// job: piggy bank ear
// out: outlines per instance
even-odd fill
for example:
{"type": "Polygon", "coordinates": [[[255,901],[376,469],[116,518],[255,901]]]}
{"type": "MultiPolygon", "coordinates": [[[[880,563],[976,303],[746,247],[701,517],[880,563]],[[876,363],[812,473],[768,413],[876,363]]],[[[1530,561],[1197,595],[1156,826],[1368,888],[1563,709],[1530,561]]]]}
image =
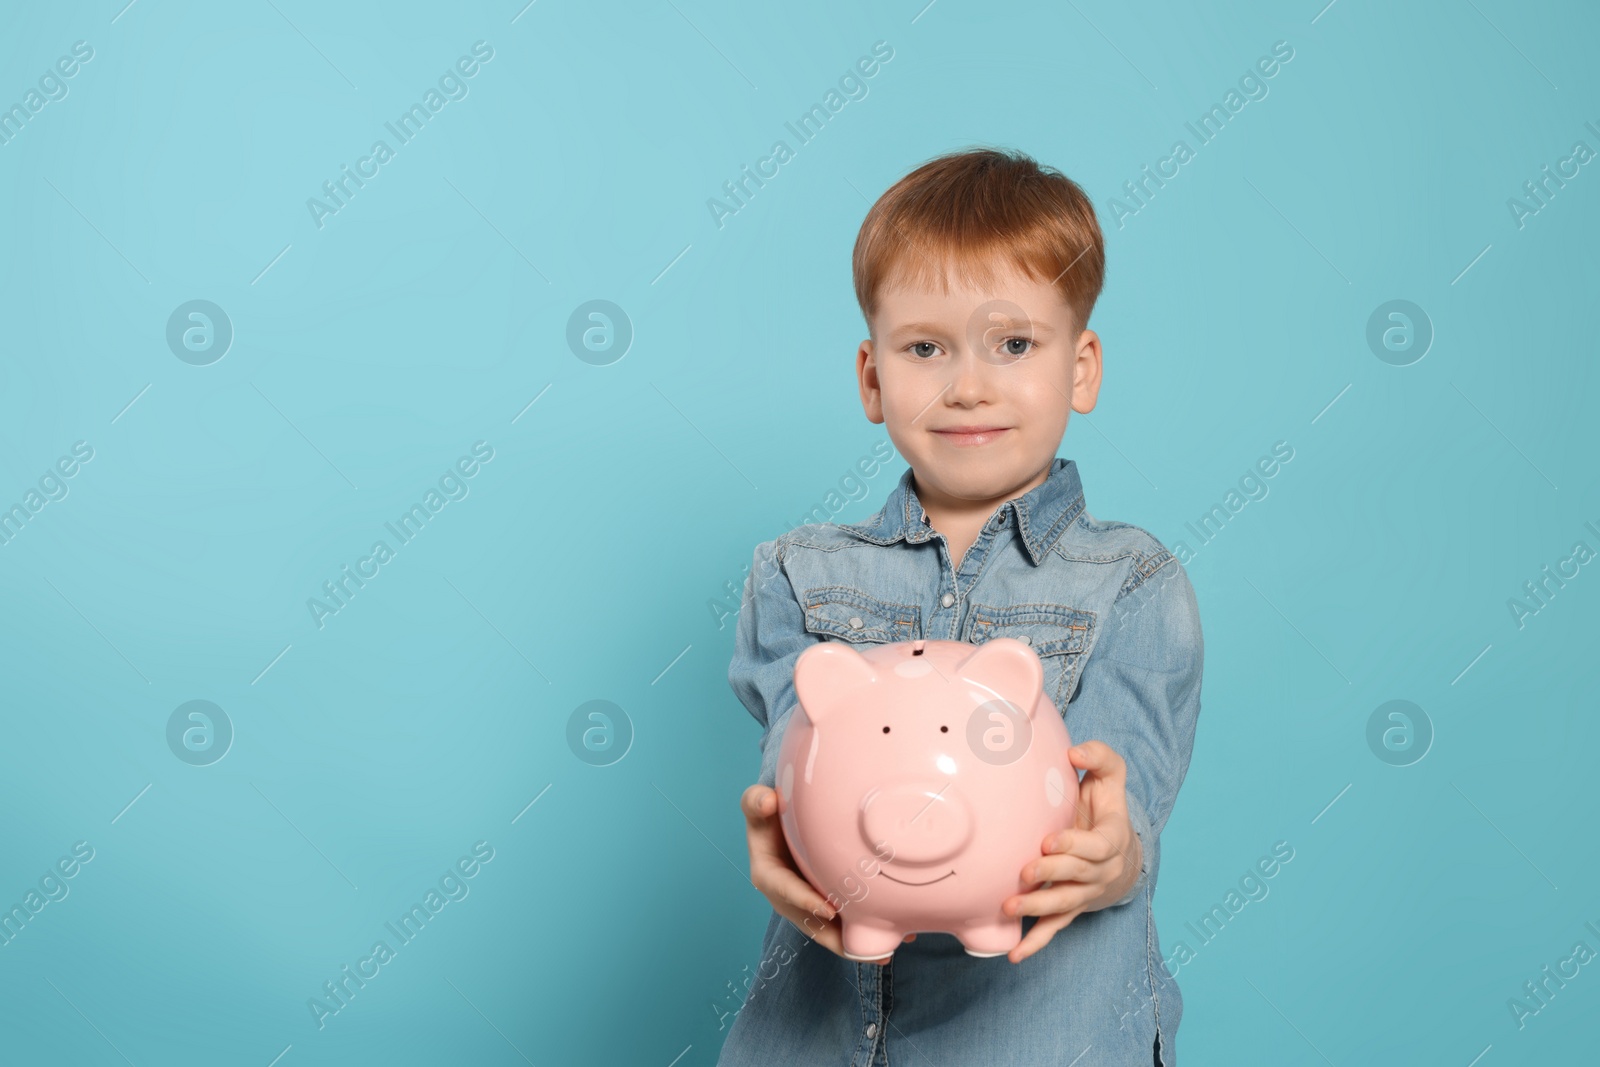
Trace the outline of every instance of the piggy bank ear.
{"type": "Polygon", "coordinates": [[[848,643],[824,640],[803,651],[795,663],[794,684],[799,702],[814,725],[819,725],[833,715],[846,709],[851,701],[859,700],[862,690],[876,682],[878,676],[872,665],[848,643]]]}
{"type": "Polygon", "coordinates": [[[981,645],[961,663],[958,669],[961,677],[983,690],[987,700],[997,696],[1015,704],[1031,717],[1042,690],[1043,678],[1043,664],[1030,646],[1012,638],[993,638],[981,645]]]}

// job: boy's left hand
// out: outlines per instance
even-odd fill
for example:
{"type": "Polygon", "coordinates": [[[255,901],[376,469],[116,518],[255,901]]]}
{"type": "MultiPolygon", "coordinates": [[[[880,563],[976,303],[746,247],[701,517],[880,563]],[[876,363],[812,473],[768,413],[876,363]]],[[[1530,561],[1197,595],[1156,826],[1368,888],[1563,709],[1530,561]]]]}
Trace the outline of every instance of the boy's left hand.
{"type": "Polygon", "coordinates": [[[1009,898],[1002,908],[1007,916],[1035,914],[1038,918],[1021,942],[1007,954],[1010,961],[1017,964],[1043,947],[1059,931],[1084,912],[1098,910],[1123,897],[1135,883],[1142,866],[1142,847],[1126,812],[1126,765],[1121,756],[1101,741],[1089,741],[1068,750],[1072,765],[1087,772],[1081,781],[1074,827],[1048,836],[1041,845],[1041,857],[1022,868],[1022,881],[1052,883],[1041,889],[1009,898]]]}

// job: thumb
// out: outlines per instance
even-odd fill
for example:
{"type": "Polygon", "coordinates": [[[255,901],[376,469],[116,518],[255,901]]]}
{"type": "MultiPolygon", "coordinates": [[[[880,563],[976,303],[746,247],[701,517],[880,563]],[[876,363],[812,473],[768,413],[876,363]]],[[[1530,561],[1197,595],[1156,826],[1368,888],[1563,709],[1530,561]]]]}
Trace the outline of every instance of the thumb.
{"type": "Polygon", "coordinates": [[[747,823],[753,828],[761,825],[776,812],[776,805],[772,802],[776,797],[775,790],[759,783],[748,787],[741,796],[741,807],[747,819],[747,823]]]}

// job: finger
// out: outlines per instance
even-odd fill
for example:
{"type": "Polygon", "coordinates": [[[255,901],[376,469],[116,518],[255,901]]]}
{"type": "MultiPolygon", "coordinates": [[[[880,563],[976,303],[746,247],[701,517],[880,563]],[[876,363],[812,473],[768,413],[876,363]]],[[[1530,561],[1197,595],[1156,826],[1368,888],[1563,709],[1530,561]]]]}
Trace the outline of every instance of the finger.
{"type": "Polygon", "coordinates": [[[818,890],[800,874],[791,858],[780,827],[753,825],[747,833],[750,857],[750,881],[777,908],[781,902],[801,913],[817,912],[826,919],[832,919],[837,912],[818,890]]]}
{"type": "Polygon", "coordinates": [[[1002,909],[1007,916],[1032,915],[1045,917],[1082,908],[1104,890],[1104,886],[1098,882],[1069,882],[1044,888],[1010,898],[1005,903],[1002,909]]]}
{"type": "Polygon", "coordinates": [[[1093,882],[1097,874],[1102,871],[1103,861],[1093,861],[1074,856],[1051,855],[1024,865],[1021,877],[1025,884],[1035,884],[1045,882],[1093,882]]]}
{"type": "Polygon", "coordinates": [[[836,917],[825,922],[816,915],[788,906],[777,907],[778,912],[797,926],[804,936],[836,954],[842,955],[842,925],[836,917]]]}
{"type": "Polygon", "coordinates": [[[757,889],[777,906],[781,903],[801,915],[816,914],[826,921],[834,920],[837,913],[809,882],[786,866],[775,862],[762,864],[759,879],[752,875],[757,889]]]}
{"type": "Polygon", "coordinates": [[[1102,741],[1088,741],[1069,749],[1069,759],[1074,766],[1084,769],[1091,774],[1105,779],[1122,778],[1125,774],[1126,764],[1122,757],[1102,741]]]}
{"type": "Polygon", "coordinates": [[[1011,963],[1019,963],[1039,950],[1061,929],[1068,925],[1076,916],[1078,912],[1070,912],[1065,914],[1048,916],[1037,921],[1019,943],[1007,954],[1011,963]]]}
{"type": "Polygon", "coordinates": [[[1113,751],[1097,742],[1090,742],[1085,745],[1099,745],[1109,756],[1102,762],[1097,762],[1089,768],[1081,782],[1074,805],[1074,826],[1079,829],[1088,829],[1119,816],[1127,816],[1127,788],[1126,765],[1113,751]]]}
{"type": "Polygon", "coordinates": [[[780,828],[755,826],[747,831],[747,840],[751,861],[751,877],[755,877],[757,869],[768,869],[774,867],[794,871],[796,867],[780,828]]]}
{"type": "Polygon", "coordinates": [[[1105,834],[1090,830],[1083,830],[1075,828],[1056,832],[1046,837],[1041,851],[1046,856],[1071,856],[1094,862],[1104,862],[1121,851],[1105,834]]]}
{"type": "Polygon", "coordinates": [[[1086,777],[1084,786],[1080,788],[1077,800],[1073,803],[1073,828],[1079,830],[1087,830],[1093,826],[1096,818],[1095,799],[1092,787],[1093,779],[1086,777]]]}
{"type": "Polygon", "coordinates": [[[787,841],[780,822],[775,816],[775,792],[764,786],[756,785],[747,790],[741,800],[741,805],[747,816],[747,836],[752,856],[758,854],[774,858],[784,866],[792,867],[787,841]]]}
{"type": "Polygon", "coordinates": [[[1125,863],[1137,866],[1143,862],[1136,857],[1142,856],[1137,835],[1129,831],[1125,847],[1098,830],[1092,831],[1103,838],[1107,846],[1114,855],[1121,858],[1125,863]]]}
{"type": "Polygon", "coordinates": [[[748,823],[753,826],[762,822],[776,812],[776,792],[769,787],[758,783],[748,787],[741,796],[741,810],[745,813],[748,823]]]}
{"type": "Polygon", "coordinates": [[[791,865],[788,843],[781,826],[777,819],[769,819],[764,822],[757,822],[747,825],[747,837],[752,853],[776,858],[787,866],[791,865]]]}

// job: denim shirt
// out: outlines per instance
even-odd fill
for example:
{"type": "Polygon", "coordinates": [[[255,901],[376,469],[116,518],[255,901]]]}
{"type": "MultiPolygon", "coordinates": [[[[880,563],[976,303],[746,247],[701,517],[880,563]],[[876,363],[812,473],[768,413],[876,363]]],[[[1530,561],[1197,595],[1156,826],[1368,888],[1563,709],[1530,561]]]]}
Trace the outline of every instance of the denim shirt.
{"type": "MultiPolygon", "coordinates": [[[[1127,761],[1127,811],[1144,853],[1138,880],[1117,904],[1079,916],[1023,962],[968,956],[953,934],[923,933],[898,948],[887,965],[851,962],[812,942],[794,923],[772,911],[746,1000],[732,1021],[718,1063],[724,1067],[920,1065],[935,1067],[1173,1064],[1182,997],[1160,954],[1151,901],[1159,868],[1159,837],[1188,767],[1200,704],[1203,640],[1194,592],[1180,563],[1152,534],[1129,524],[1096,520],[1087,510],[1075,461],[1056,457],[1045,482],[997,508],[956,568],[944,536],[930,528],[907,469],[879,512],[860,524],[808,523],[757,547],[745,585],[728,679],[734,692],[763,728],[759,782],[773,787],[782,735],[797,704],[792,674],[798,654],[820,639],[864,645],[918,639],[958,640],[976,644],[998,635],[1026,640],[1044,663],[1044,689],[1063,713],[1073,744],[1100,739],[1127,761]]],[[[1038,918],[1023,916],[1024,935],[1038,918]]]]}

